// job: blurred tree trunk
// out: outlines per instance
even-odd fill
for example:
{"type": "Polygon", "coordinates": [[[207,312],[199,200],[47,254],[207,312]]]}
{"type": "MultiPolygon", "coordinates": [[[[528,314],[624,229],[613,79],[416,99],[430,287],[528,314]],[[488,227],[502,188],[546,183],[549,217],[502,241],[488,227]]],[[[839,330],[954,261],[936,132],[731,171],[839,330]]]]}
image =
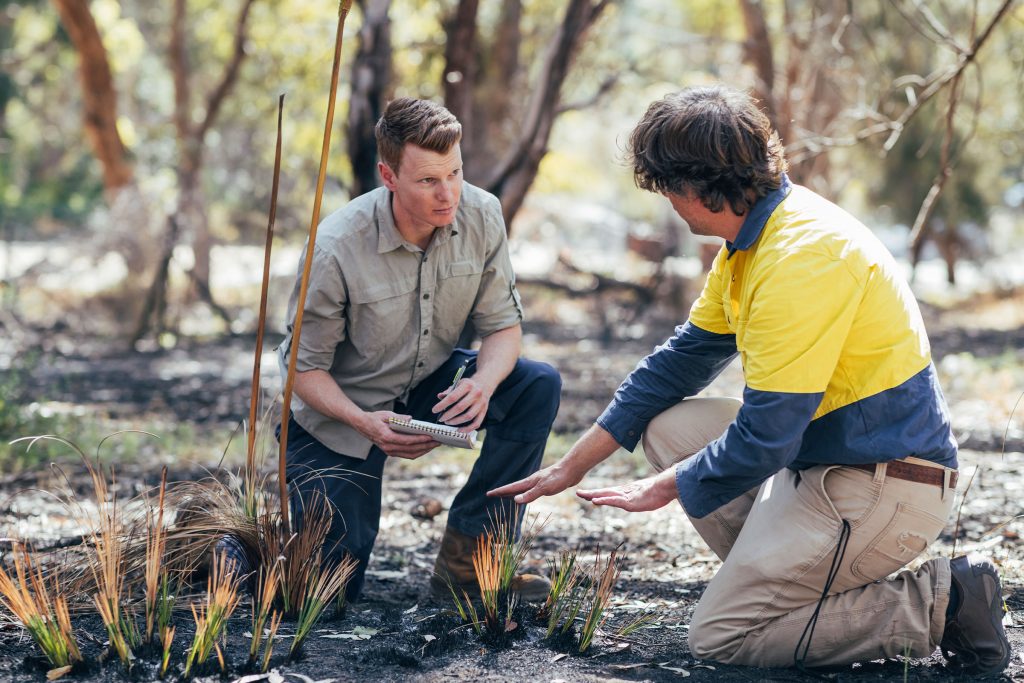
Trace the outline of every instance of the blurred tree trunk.
{"type": "MultiPolygon", "coordinates": [[[[226,98],[236,83],[241,64],[244,59],[248,17],[254,0],[243,0],[236,23],[232,55],[225,66],[219,82],[206,99],[201,120],[194,121],[187,44],[187,0],[174,0],[168,49],[168,59],[174,87],[174,122],[178,152],[177,178],[178,182],[178,196],[173,215],[168,220],[161,263],[168,262],[182,234],[193,243],[194,263],[191,275],[198,295],[227,323],[231,317],[213,300],[209,285],[210,252],[211,243],[204,199],[200,185],[206,135],[214,124],[226,98]]],[[[162,325],[161,302],[166,302],[166,293],[168,269],[162,265],[157,271],[146,297],[133,339],[139,340],[150,331],[151,319],[156,312],[156,326],[162,325]]]]}
{"type": "MultiPolygon", "coordinates": [[[[609,4],[609,0],[569,0],[564,16],[549,46],[547,55],[540,71],[539,82],[531,87],[532,94],[520,134],[483,186],[501,199],[506,226],[510,229],[511,224],[536,176],[541,161],[546,153],[554,122],[561,111],[561,89],[581,44],[583,35],[609,4]]],[[[503,116],[504,112],[493,112],[497,116],[503,116]]]]}
{"type": "Polygon", "coordinates": [[[79,80],[83,106],[83,120],[86,137],[101,168],[105,195],[111,213],[105,229],[93,245],[97,254],[103,255],[113,250],[124,256],[129,273],[146,274],[154,261],[150,246],[150,207],[134,179],[134,171],[117,127],[118,107],[116,90],[106,50],[87,0],[52,0],[80,60],[79,80]]]}
{"type": "MultiPolygon", "coordinates": [[[[773,39],[766,20],[763,0],[738,0],[747,34],[743,47],[744,61],[753,69],[755,76],[754,95],[761,103],[784,145],[792,145],[800,137],[809,134],[825,134],[842,112],[842,102],[837,89],[842,86],[831,77],[830,65],[835,56],[844,52],[843,39],[846,27],[850,21],[849,8],[845,0],[828,0],[810,4],[810,18],[798,17],[792,2],[783,2],[785,37],[773,39]],[[778,72],[776,43],[784,48],[785,66],[782,72],[778,72]]],[[[805,154],[790,158],[790,175],[796,180],[828,195],[830,167],[827,154],[805,154]]]]}
{"type": "Polygon", "coordinates": [[[359,34],[359,43],[352,69],[352,85],[349,105],[347,146],[353,174],[352,198],[378,187],[379,182],[376,168],[377,156],[374,127],[383,110],[392,75],[392,65],[391,28],[389,14],[391,0],[358,0],[358,5],[363,15],[363,22],[359,34]]]}
{"type": "Polygon", "coordinates": [[[445,66],[443,74],[443,88],[445,105],[462,123],[464,130],[474,130],[473,97],[476,82],[477,28],[478,0],[459,0],[454,12],[446,23],[445,66]]]}
{"type": "Polygon", "coordinates": [[[761,0],[739,0],[747,34],[747,38],[743,45],[744,61],[754,69],[756,79],[753,94],[762,104],[768,114],[772,124],[782,137],[783,132],[777,119],[777,109],[774,96],[775,66],[772,44],[761,0]]]}
{"type": "Polygon", "coordinates": [[[119,189],[133,182],[133,169],[127,160],[125,148],[117,129],[117,96],[106,51],[87,0],[53,0],[62,22],[79,56],[80,62],[80,80],[83,99],[85,132],[96,158],[102,167],[103,181],[108,200],[113,199],[119,189]]]}

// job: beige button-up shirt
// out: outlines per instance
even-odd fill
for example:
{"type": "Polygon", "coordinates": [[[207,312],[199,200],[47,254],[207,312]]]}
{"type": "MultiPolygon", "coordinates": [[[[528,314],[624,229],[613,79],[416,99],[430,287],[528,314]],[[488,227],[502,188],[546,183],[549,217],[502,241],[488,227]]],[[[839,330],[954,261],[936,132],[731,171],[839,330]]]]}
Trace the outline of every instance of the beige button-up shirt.
{"type": "MultiPolygon", "coordinates": [[[[297,371],[326,370],[354,403],[366,411],[389,410],[449,358],[468,319],[482,337],[517,324],[523,317],[509,257],[505,228],[498,200],[490,194],[465,182],[453,224],[437,229],[426,251],[404,240],[395,225],[389,191],[382,187],[360,196],[326,218],[318,228],[298,352],[297,371]]],[[[373,444],[352,427],[315,411],[296,396],[293,400],[293,413],[297,422],[324,445],[341,454],[365,460],[373,444]]],[[[286,371],[304,259],[303,255],[288,309],[288,335],[278,349],[283,375],[286,371]]]]}

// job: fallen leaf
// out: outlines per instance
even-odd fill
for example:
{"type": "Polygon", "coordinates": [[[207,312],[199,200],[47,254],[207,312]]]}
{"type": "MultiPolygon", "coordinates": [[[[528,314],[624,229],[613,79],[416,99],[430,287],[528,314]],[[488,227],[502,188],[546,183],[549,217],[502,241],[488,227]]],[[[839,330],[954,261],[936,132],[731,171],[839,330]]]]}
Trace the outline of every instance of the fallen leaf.
{"type": "Polygon", "coordinates": [[[659,668],[665,670],[673,672],[683,677],[688,677],[691,675],[689,671],[685,669],[681,668],[661,665],[659,668]]]}
{"type": "Polygon", "coordinates": [[[362,626],[356,626],[351,632],[356,635],[370,637],[378,633],[378,629],[362,626]]]}
{"type": "Polygon", "coordinates": [[[284,683],[285,679],[281,674],[275,671],[271,671],[268,676],[269,683],[284,683]]]}
{"type": "Polygon", "coordinates": [[[61,667],[52,669],[47,672],[46,677],[48,681],[53,681],[58,679],[70,672],[72,667],[69,665],[61,667]]]}
{"type": "Polygon", "coordinates": [[[609,668],[620,671],[624,671],[633,670],[650,666],[650,664],[645,662],[640,663],[626,664],[613,664],[609,665],[609,668]]]}
{"type": "Polygon", "coordinates": [[[697,668],[712,670],[716,670],[714,666],[705,664],[697,664],[690,668],[698,669],[697,668]]]}
{"type": "Polygon", "coordinates": [[[552,663],[557,662],[568,657],[568,653],[562,653],[555,655],[551,660],[550,658],[550,663],[552,663]]]}
{"type": "Polygon", "coordinates": [[[418,603],[412,606],[412,607],[408,609],[403,611],[404,614],[411,614],[417,611],[418,609],[418,603]]]}
{"type": "Polygon", "coordinates": [[[516,629],[518,625],[516,621],[511,620],[506,623],[505,630],[506,633],[510,632],[516,629]]]}
{"type": "Polygon", "coordinates": [[[424,640],[428,643],[433,641],[436,640],[436,636],[435,636],[428,634],[424,634],[424,640]]]}
{"type": "Polygon", "coordinates": [[[255,674],[247,675],[233,681],[233,683],[252,683],[270,678],[271,673],[263,673],[259,674],[255,674]]]}

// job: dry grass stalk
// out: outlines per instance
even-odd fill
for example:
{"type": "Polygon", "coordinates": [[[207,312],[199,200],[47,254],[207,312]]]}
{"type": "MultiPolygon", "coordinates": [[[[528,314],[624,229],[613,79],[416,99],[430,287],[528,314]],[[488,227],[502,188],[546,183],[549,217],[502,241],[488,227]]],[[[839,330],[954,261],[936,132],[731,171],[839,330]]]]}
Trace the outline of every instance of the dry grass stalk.
{"type": "Polygon", "coordinates": [[[152,643],[158,618],[161,607],[161,584],[166,584],[166,573],[163,569],[163,561],[166,542],[166,533],[163,524],[167,474],[167,467],[162,467],[157,506],[155,512],[151,507],[147,508],[147,533],[145,570],[144,574],[145,588],[144,608],[145,612],[145,642],[152,643]]]}
{"type": "Polygon", "coordinates": [[[578,551],[562,551],[557,562],[549,562],[551,588],[541,611],[541,617],[547,619],[548,625],[546,637],[552,637],[559,624],[563,623],[563,633],[570,627],[580,609],[581,601],[580,596],[584,575],[577,563],[578,551]]]}
{"type": "Polygon", "coordinates": [[[271,617],[269,625],[267,629],[267,635],[260,670],[262,674],[268,671],[273,649],[273,644],[283,616],[283,613],[279,611],[274,611],[271,617]]]}
{"type": "Polygon", "coordinates": [[[594,581],[590,600],[585,621],[580,634],[579,652],[582,653],[588,650],[596,632],[607,618],[607,609],[617,580],[621,569],[618,560],[618,548],[611,551],[605,564],[602,567],[600,549],[594,561],[593,575],[594,581]]]}
{"type": "Polygon", "coordinates": [[[168,493],[168,504],[177,510],[175,522],[166,532],[165,565],[172,574],[187,577],[198,568],[208,563],[217,542],[226,534],[234,535],[246,548],[257,548],[259,540],[255,521],[247,516],[240,502],[240,493],[238,488],[214,476],[197,481],[178,482],[168,493]]]}
{"type": "Polygon", "coordinates": [[[289,653],[290,659],[299,653],[306,639],[323,614],[325,609],[345,587],[359,562],[347,554],[338,564],[328,562],[323,568],[319,561],[315,562],[308,576],[308,582],[303,593],[303,600],[298,606],[298,613],[296,617],[295,635],[289,653]]]}
{"type": "Polygon", "coordinates": [[[171,647],[175,633],[175,628],[171,626],[160,630],[161,660],[159,672],[160,679],[165,676],[170,662],[171,647]]]}
{"type": "MultiPolygon", "coordinates": [[[[306,593],[314,582],[314,573],[319,573],[324,544],[331,526],[332,512],[329,501],[321,494],[317,494],[303,507],[301,521],[296,532],[289,537],[275,554],[283,556],[281,579],[281,598],[285,613],[292,617],[297,617],[306,601],[306,593]]],[[[274,557],[265,553],[264,557],[274,557]]]]}
{"type": "MultiPolygon", "coordinates": [[[[269,617],[273,623],[273,607],[278,594],[280,583],[280,561],[275,561],[270,566],[262,565],[259,570],[259,578],[256,584],[255,594],[253,597],[251,627],[252,636],[248,662],[250,667],[256,662],[263,639],[264,627],[269,617]]],[[[271,647],[268,642],[267,649],[271,647]]]]}
{"type": "Polygon", "coordinates": [[[126,600],[125,579],[126,574],[125,551],[126,544],[125,527],[122,520],[116,496],[108,496],[108,486],[102,467],[86,459],[85,462],[92,480],[97,506],[97,519],[90,536],[92,548],[90,564],[95,584],[94,602],[107,631],[110,644],[125,667],[130,670],[134,659],[134,650],[140,643],[140,636],[132,613],[121,603],[126,600]]]}
{"type": "Polygon", "coordinates": [[[232,570],[233,564],[229,563],[226,553],[222,553],[213,562],[208,580],[206,600],[197,607],[194,602],[191,607],[196,626],[195,636],[186,658],[185,677],[189,676],[193,665],[201,665],[206,662],[212,652],[216,650],[222,672],[226,667],[218,642],[224,634],[226,624],[239,602],[238,587],[232,570]]]}
{"type": "Polygon", "coordinates": [[[464,623],[468,623],[478,635],[482,635],[482,623],[479,619],[474,605],[471,598],[465,590],[462,591],[463,598],[460,598],[455,589],[453,582],[449,579],[447,583],[450,591],[458,614],[460,618],[464,623]]]}
{"type": "Polygon", "coordinates": [[[499,635],[509,631],[516,600],[511,590],[511,577],[508,572],[509,564],[515,561],[517,541],[505,533],[509,530],[500,526],[496,533],[488,532],[478,538],[472,559],[484,612],[484,624],[488,632],[493,635],[499,635]]]}
{"type": "Polygon", "coordinates": [[[518,533],[521,509],[518,505],[509,513],[501,509],[490,517],[490,528],[477,538],[477,544],[472,556],[474,571],[479,589],[483,612],[482,623],[470,598],[463,590],[464,603],[449,578],[449,584],[456,610],[463,621],[470,624],[478,634],[482,634],[481,623],[491,637],[498,637],[515,628],[512,616],[517,604],[517,597],[512,590],[512,584],[537,536],[543,524],[531,523],[522,533],[518,533]]]}
{"type": "Polygon", "coordinates": [[[70,621],[66,597],[61,588],[59,572],[51,572],[50,577],[45,579],[42,572],[34,563],[30,552],[20,542],[12,548],[14,568],[14,577],[0,564],[0,603],[22,623],[52,666],[56,668],[68,667],[82,660],[70,621]]]}

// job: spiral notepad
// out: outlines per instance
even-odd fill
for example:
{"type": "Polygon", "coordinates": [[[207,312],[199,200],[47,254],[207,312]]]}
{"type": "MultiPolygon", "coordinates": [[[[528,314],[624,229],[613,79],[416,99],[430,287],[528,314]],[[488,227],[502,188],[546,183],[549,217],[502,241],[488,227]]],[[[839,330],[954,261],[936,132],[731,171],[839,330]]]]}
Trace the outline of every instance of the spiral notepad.
{"type": "Polygon", "coordinates": [[[388,418],[387,422],[395,432],[410,434],[424,434],[430,436],[440,443],[459,448],[473,449],[478,448],[476,429],[470,432],[460,432],[457,427],[417,420],[401,420],[397,418],[388,418]]]}

